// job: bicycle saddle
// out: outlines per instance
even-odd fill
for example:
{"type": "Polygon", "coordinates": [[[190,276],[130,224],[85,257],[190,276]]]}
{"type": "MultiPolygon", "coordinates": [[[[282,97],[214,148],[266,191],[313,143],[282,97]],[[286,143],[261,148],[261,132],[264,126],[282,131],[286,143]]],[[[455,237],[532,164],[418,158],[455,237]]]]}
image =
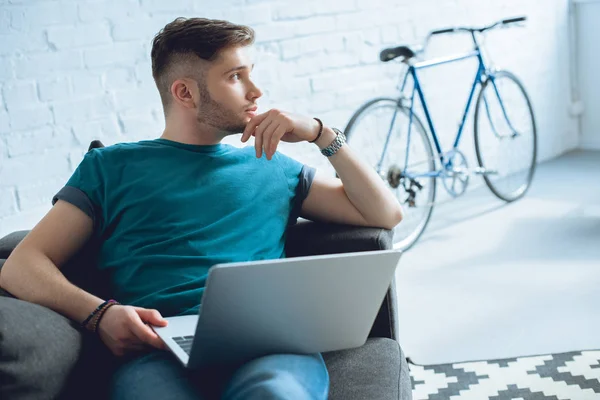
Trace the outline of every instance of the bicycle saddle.
{"type": "Polygon", "coordinates": [[[419,50],[415,48],[414,50],[407,46],[399,46],[392,48],[388,48],[381,51],[380,56],[380,60],[384,62],[390,61],[399,57],[404,57],[404,61],[416,56],[419,50]]]}

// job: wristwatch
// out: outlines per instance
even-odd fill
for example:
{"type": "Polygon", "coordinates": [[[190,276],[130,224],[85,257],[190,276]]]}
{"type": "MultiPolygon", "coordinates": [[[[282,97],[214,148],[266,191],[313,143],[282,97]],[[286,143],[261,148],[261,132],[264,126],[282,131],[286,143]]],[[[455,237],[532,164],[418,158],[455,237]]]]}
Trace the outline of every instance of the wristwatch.
{"type": "Polygon", "coordinates": [[[337,153],[337,152],[343,145],[346,141],[346,138],[344,134],[339,129],[335,128],[330,128],[336,133],[336,137],[334,140],[330,145],[320,151],[325,156],[330,157],[337,153]]]}

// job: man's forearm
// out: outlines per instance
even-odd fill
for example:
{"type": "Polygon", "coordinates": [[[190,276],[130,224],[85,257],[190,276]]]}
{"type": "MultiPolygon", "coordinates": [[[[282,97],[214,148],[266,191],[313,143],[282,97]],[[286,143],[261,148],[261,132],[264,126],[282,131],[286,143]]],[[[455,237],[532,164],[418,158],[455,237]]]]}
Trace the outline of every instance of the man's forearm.
{"type": "Polygon", "coordinates": [[[47,257],[39,252],[29,251],[25,248],[15,250],[5,263],[0,273],[0,286],[18,298],[47,307],[77,322],[82,322],[103,300],[81,289],[69,282],[52,261],[47,257]]]}
{"type": "MultiPolygon", "coordinates": [[[[351,148],[345,144],[329,159],[343,183],[344,190],[350,201],[368,223],[384,227],[391,228],[398,224],[402,218],[401,206],[393,194],[373,168],[359,158],[351,148]]],[[[336,137],[335,131],[324,126],[322,135],[316,143],[320,149],[327,147],[336,137]]]]}

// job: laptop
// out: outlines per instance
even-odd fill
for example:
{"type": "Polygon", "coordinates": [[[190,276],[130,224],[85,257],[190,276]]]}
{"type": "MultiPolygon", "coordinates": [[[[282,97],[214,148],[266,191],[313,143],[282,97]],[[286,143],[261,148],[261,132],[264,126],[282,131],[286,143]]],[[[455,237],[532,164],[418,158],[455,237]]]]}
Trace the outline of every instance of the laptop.
{"type": "Polygon", "coordinates": [[[198,315],[169,317],[167,327],[151,326],[183,365],[191,369],[213,365],[222,366],[242,363],[257,357],[278,353],[311,354],[359,347],[365,343],[392,280],[401,255],[401,250],[375,251],[221,264],[210,269],[198,315]]]}

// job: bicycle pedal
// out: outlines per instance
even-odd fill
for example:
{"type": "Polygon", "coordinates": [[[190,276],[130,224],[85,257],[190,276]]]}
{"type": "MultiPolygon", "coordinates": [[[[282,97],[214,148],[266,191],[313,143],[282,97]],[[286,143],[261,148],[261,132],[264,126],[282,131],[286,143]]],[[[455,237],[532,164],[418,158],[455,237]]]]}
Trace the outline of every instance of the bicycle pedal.
{"type": "Polygon", "coordinates": [[[485,168],[481,167],[478,167],[474,169],[473,172],[478,175],[497,175],[498,173],[498,171],[494,170],[489,170],[485,168]]]}
{"type": "Polygon", "coordinates": [[[466,175],[470,174],[470,170],[466,168],[456,167],[458,168],[454,168],[450,171],[454,174],[459,175],[466,175]]]}

